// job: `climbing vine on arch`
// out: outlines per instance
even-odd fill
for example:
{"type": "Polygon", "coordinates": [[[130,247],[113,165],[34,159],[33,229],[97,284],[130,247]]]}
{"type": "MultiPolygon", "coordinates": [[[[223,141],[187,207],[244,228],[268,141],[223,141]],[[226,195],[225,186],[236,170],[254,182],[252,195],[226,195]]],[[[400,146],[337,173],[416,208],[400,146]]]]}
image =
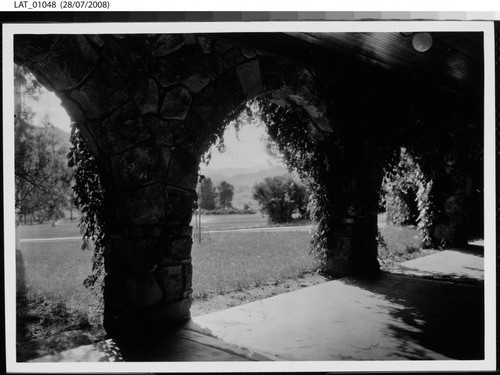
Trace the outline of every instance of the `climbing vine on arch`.
{"type": "Polygon", "coordinates": [[[434,208],[432,204],[432,193],[433,181],[422,169],[417,160],[408,152],[406,148],[402,147],[397,152],[394,159],[386,169],[382,184],[381,205],[385,206],[389,221],[397,225],[415,224],[422,236],[424,245],[430,245],[432,242],[431,230],[433,225],[434,215],[434,208]]]}
{"type": "Polygon", "coordinates": [[[269,152],[281,154],[289,169],[296,171],[301,179],[307,184],[311,192],[311,196],[308,208],[311,219],[317,224],[317,228],[313,235],[311,245],[311,253],[318,260],[320,267],[324,267],[326,263],[326,250],[329,246],[327,233],[333,219],[330,200],[325,183],[327,179],[327,167],[324,154],[312,138],[310,125],[307,120],[303,121],[307,116],[300,117],[297,112],[302,109],[295,107],[284,107],[273,103],[265,97],[261,97],[246,103],[245,107],[237,112],[240,116],[231,118],[227,121],[234,121],[236,130],[252,119],[257,119],[265,124],[273,144],[268,144],[269,152]],[[278,150],[271,150],[275,146],[278,150]]]}
{"type": "Polygon", "coordinates": [[[95,158],[78,128],[73,123],[70,141],[72,144],[68,157],[68,164],[73,170],[73,174],[75,182],[73,189],[75,200],[75,205],[78,207],[82,214],[80,221],[80,229],[83,239],[82,250],[91,250],[90,240],[93,244],[92,269],[91,273],[84,281],[84,285],[102,296],[102,289],[104,285],[104,244],[105,240],[104,223],[104,189],[100,177],[97,162],[95,158]]]}

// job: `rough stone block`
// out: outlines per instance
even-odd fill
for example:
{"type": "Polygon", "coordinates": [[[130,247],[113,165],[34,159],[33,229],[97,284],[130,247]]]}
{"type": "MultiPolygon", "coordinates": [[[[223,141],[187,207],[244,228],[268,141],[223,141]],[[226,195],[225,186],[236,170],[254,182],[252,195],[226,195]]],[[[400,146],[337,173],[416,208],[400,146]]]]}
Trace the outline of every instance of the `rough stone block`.
{"type": "Polygon", "coordinates": [[[182,226],[181,229],[180,235],[184,236],[188,236],[191,237],[193,232],[193,227],[188,225],[186,226],[182,226]]]}
{"type": "Polygon", "coordinates": [[[254,60],[249,62],[242,64],[237,67],[237,72],[243,91],[248,99],[254,98],[256,96],[263,93],[263,87],[260,74],[260,69],[258,60],[254,60]]]}
{"type": "Polygon", "coordinates": [[[294,87],[294,83],[297,73],[295,65],[285,60],[276,59],[275,57],[271,58],[261,56],[259,58],[259,62],[261,73],[261,78],[263,83],[264,89],[266,92],[283,88],[284,87],[294,87]]]}
{"type": "Polygon", "coordinates": [[[130,101],[123,106],[115,111],[107,118],[102,123],[102,129],[105,135],[109,140],[113,151],[117,153],[130,148],[135,145],[148,139],[149,135],[143,122],[141,115],[130,101]]]}
{"type": "Polygon", "coordinates": [[[172,250],[172,242],[171,237],[168,233],[168,230],[164,230],[164,232],[160,235],[158,243],[158,256],[160,264],[165,265],[170,264],[173,260],[172,253],[171,248],[172,250]]]}
{"type": "Polygon", "coordinates": [[[191,192],[176,188],[171,186],[167,186],[168,201],[167,210],[166,220],[170,223],[174,223],[189,224],[191,221],[193,209],[194,196],[194,192],[191,192]]]}
{"type": "Polygon", "coordinates": [[[463,200],[461,196],[459,195],[454,195],[447,198],[444,204],[444,209],[447,214],[453,216],[462,213],[463,209],[463,200]]]}
{"type": "Polygon", "coordinates": [[[172,246],[171,251],[172,255],[176,258],[185,258],[185,257],[190,255],[191,251],[192,244],[193,242],[191,237],[185,237],[187,238],[173,239],[172,242],[172,246]]]}
{"type": "Polygon", "coordinates": [[[151,52],[152,56],[165,56],[172,53],[176,51],[184,45],[184,38],[183,34],[165,34],[159,36],[156,42],[153,44],[151,52]]]}
{"type": "Polygon", "coordinates": [[[212,39],[202,36],[198,35],[197,34],[196,39],[202,50],[204,54],[210,54],[212,50],[212,39]]]}
{"type": "Polygon", "coordinates": [[[151,60],[149,70],[152,76],[158,83],[164,87],[170,86],[180,82],[181,78],[180,74],[177,70],[175,66],[167,59],[163,58],[156,58],[151,60]]]}
{"type": "Polygon", "coordinates": [[[41,70],[44,72],[44,75],[50,77],[52,84],[56,90],[67,90],[78,86],[83,80],[97,65],[99,56],[89,43],[85,37],[81,35],[61,36],[53,47],[50,54],[47,59],[40,63],[41,70]]]}
{"type": "Polygon", "coordinates": [[[323,117],[316,118],[314,121],[314,122],[318,127],[318,128],[327,133],[331,133],[333,132],[333,128],[331,123],[329,119],[325,116],[321,116],[323,117]]]}
{"type": "Polygon", "coordinates": [[[321,100],[312,100],[314,101],[310,104],[305,106],[304,108],[312,118],[316,119],[322,117],[326,112],[327,107],[326,102],[325,102],[321,100]]]}
{"type": "Polygon", "coordinates": [[[198,171],[200,160],[195,156],[180,147],[176,147],[172,152],[167,174],[167,182],[169,185],[173,185],[188,189],[195,189],[198,176],[198,171]]]}
{"type": "Polygon", "coordinates": [[[183,298],[184,288],[184,283],[182,271],[182,266],[178,265],[176,266],[163,266],[159,268],[156,272],[156,274],[164,294],[165,298],[165,302],[169,302],[181,300],[183,298]]]}
{"type": "Polygon", "coordinates": [[[158,110],[158,106],[159,98],[158,88],[156,83],[153,79],[149,79],[144,83],[140,86],[139,92],[134,99],[139,109],[142,114],[151,113],[156,114],[158,110]]]}
{"type": "Polygon", "coordinates": [[[114,180],[116,185],[122,188],[138,186],[158,181],[165,175],[165,169],[160,161],[161,157],[159,151],[151,147],[144,145],[141,147],[137,147],[111,157],[111,162],[114,180]]]}
{"type": "Polygon", "coordinates": [[[222,60],[219,55],[215,54],[206,55],[206,56],[204,60],[204,65],[207,69],[210,75],[211,80],[215,80],[221,76],[223,74],[224,68],[222,61],[222,60]]]}
{"type": "Polygon", "coordinates": [[[251,59],[258,55],[257,54],[255,50],[251,49],[242,48],[241,51],[242,55],[246,58],[249,59],[251,59]]]}
{"type": "Polygon", "coordinates": [[[304,69],[298,73],[297,78],[295,84],[295,89],[293,94],[288,97],[297,104],[303,106],[307,105],[311,102],[314,97],[315,89],[316,82],[314,77],[310,71],[304,69]]]}
{"type": "Polygon", "coordinates": [[[109,63],[101,63],[101,65],[85,78],[84,84],[77,90],[72,91],[72,96],[85,110],[88,118],[93,120],[101,118],[124,104],[128,99],[128,94],[126,84],[114,69],[109,63]]]}
{"type": "Polygon", "coordinates": [[[232,50],[238,47],[235,46],[235,45],[225,40],[221,39],[214,39],[213,44],[212,43],[214,53],[217,53],[223,55],[232,50]]]}
{"type": "Polygon", "coordinates": [[[164,166],[166,166],[165,167],[167,171],[169,166],[172,158],[172,151],[170,147],[162,147],[161,150],[161,154],[164,166]]]}
{"type": "Polygon", "coordinates": [[[114,240],[113,243],[114,262],[121,272],[130,276],[134,276],[145,275],[154,271],[158,263],[158,254],[157,249],[158,243],[158,239],[132,239],[114,240]]]}
{"type": "Polygon", "coordinates": [[[166,93],[160,112],[160,117],[167,119],[174,119],[183,120],[186,116],[190,105],[192,100],[188,90],[183,87],[176,87],[171,89],[166,93]]]}
{"type": "Polygon", "coordinates": [[[154,142],[158,145],[164,145],[169,146],[173,145],[174,139],[174,135],[169,125],[169,121],[162,120],[155,116],[150,115],[145,117],[144,121],[146,126],[150,130],[153,135],[154,142]]]}
{"type": "Polygon", "coordinates": [[[185,288],[186,290],[190,290],[192,287],[192,281],[193,269],[192,264],[188,264],[183,266],[185,283],[185,288]]]}
{"type": "Polygon", "coordinates": [[[182,81],[183,85],[187,87],[191,92],[197,93],[201,91],[210,81],[210,75],[208,71],[203,66],[197,65],[186,66],[182,73],[183,78],[182,81]]]}
{"type": "Polygon", "coordinates": [[[245,61],[245,58],[241,53],[239,49],[232,49],[225,53],[222,59],[224,68],[229,69],[238,65],[244,61],[245,61]]]}
{"type": "Polygon", "coordinates": [[[18,34],[14,36],[14,54],[27,62],[39,62],[45,60],[49,54],[53,45],[54,45],[61,36],[59,35],[30,35],[18,34]]]}
{"type": "Polygon", "coordinates": [[[125,278],[124,282],[125,294],[128,304],[133,307],[147,307],[157,305],[163,299],[163,294],[160,286],[153,275],[146,275],[148,276],[133,278],[125,278]]]}
{"type": "Polygon", "coordinates": [[[196,39],[195,34],[183,34],[185,44],[194,44],[196,43],[196,39]]]}
{"type": "MultiPolygon", "coordinates": [[[[190,319],[190,309],[192,302],[192,298],[187,298],[179,301],[169,302],[162,306],[154,310],[155,314],[152,318],[158,317],[158,321],[159,323],[163,322],[163,326],[171,326],[190,319]]],[[[162,327],[159,325],[155,327],[162,327]]]]}
{"type": "Polygon", "coordinates": [[[142,227],[128,223],[127,224],[110,222],[107,226],[108,231],[106,236],[114,239],[128,239],[141,237],[145,235],[145,233],[142,227]]]}
{"type": "Polygon", "coordinates": [[[112,205],[115,211],[115,216],[112,221],[119,222],[131,222],[140,225],[153,225],[165,222],[166,193],[164,185],[161,183],[151,185],[147,186],[125,191],[120,191],[109,199],[113,199],[112,205]]]}
{"type": "Polygon", "coordinates": [[[61,105],[64,107],[72,121],[78,124],[78,125],[83,124],[87,121],[85,114],[72,98],[71,99],[71,95],[62,95],[59,97],[61,101],[61,105]]]}
{"type": "Polygon", "coordinates": [[[190,225],[176,224],[170,224],[172,225],[168,225],[164,230],[164,233],[168,234],[169,236],[176,237],[187,236],[191,237],[192,235],[192,228],[190,225]]]}
{"type": "Polygon", "coordinates": [[[308,136],[314,144],[317,144],[323,141],[324,141],[326,135],[322,132],[318,130],[318,128],[312,123],[314,122],[309,122],[307,123],[308,131],[308,136]]]}
{"type": "MultiPolygon", "coordinates": [[[[226,116],[233,111],[235,107],[245,102],[246,98],[244,93],[238,76],[236,70],[232,70],[220,78],[217,85],[210,85],[201,92],[196,98],[191,107],[190,115],[195,112],[201,121],[204,129],[212,129],[221,125],[226,116]]],[[[192,131],[196,133],[192,135],[195,136],[200,133],[200,128],[193,128],[192,131]]]]}
{"type": "Polygon", "coordinates": [[[102,54],[111,65],[120,73],[122,77],[126,77],[132,74],[137,74],[137,70],[135,66],[136,62],[134,58],[134,54],[130,53],[130,51],[126,50],[122,45],[111,38],[107,38],[105,42],[101,39],[101,43],[104,43],[102,50],[102,54]]]}

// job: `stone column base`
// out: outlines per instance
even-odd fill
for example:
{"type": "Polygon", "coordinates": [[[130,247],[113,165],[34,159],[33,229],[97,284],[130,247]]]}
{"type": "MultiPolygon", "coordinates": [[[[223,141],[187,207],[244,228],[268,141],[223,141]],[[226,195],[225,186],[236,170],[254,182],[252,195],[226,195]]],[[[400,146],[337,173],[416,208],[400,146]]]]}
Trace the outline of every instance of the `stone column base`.
{"type": "Polygon", "coordinates": [[[188,298],[182,300],[169,303],[165,305],[142,308],[123,308],[119,312],[115,310],[113,314],[105,310],[104,317],[104,327],[109,336],[115,337],[119,336],[143,333],[146,331],[152,332],[177,326],[182,323],[190,319],[190,310],[192,299],[188,298]]]}
{"type": "Polygon", "coordinates": [[[347,216],[341,219],[333,229],[336,247],[329,250],[327,257],[327,272],[335,277],[341,277],[351,275],[371,277],[380,274],[380,266],[377,259],[378,251],[378,246],[376,238],[377,234],[377,215],[368,215],[364,216],[347,216]]]}

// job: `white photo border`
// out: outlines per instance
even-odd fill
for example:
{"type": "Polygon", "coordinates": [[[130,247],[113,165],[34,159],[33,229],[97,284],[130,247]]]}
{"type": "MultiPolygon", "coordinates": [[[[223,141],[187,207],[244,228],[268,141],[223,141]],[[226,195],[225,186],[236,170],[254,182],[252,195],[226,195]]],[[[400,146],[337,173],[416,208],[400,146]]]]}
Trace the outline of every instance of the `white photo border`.
{"type": "Polygon", "coordinates": [[[97,23],[3,24],[3,141],[4,231],[6,354],[7,372],[143,372],[228,371],[233,372],[244,371],[348,371],[478,371],[495,370],[496,366],[496,223],[495,219],[496,197],[495,164],[495,70],[494,25],[492,21],[355,21],[279,22],[268,21],[262,22],[190,22],[155,23],[97,23]],[[13,39],[15,34],[95,34],[176,33],[279,32],[406,32],[417,31],[484,32],[484,176],[485,252],[484,256],[485,272],[485,359],[477,361],[373,361],[263,362],[243,363],[207,362],[196,363],[172,362],[80,363],[76,366],[70,363],[16,363],[15,308],[15,270],[14,153],[14,128],[10,125],[14,116],[14,82],[13,39]]]}

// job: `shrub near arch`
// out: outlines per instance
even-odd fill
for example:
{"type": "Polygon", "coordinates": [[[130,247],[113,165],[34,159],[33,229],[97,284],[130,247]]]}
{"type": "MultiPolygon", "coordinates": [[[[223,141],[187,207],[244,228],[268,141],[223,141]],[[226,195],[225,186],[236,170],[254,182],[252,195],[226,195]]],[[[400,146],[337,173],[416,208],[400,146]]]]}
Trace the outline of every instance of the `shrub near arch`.
{"type": "MultiPolygon", "coordinates": [[[[311,245],[311,252],[320,263],[320,267],[324,269],[326,265],[327,250],[329,243],[328,230],[333,221],[332,203],[325,184],[329,177],[325,157],[315,139],[312,125],[302,121],[299,115],[300,109],[280,106],[271,102],[268,98],[262,97],[257,100],[259,111],[255,112],[266,125],[269,135],[276,144],[288,167],[297,172],[302,181],[306,183],[311,193],[308,208],[311,219],[316,223],[317,227],[313,234],[311,245]]],[[[307,118],[304,114],[302,118],[307,118]]]]}

